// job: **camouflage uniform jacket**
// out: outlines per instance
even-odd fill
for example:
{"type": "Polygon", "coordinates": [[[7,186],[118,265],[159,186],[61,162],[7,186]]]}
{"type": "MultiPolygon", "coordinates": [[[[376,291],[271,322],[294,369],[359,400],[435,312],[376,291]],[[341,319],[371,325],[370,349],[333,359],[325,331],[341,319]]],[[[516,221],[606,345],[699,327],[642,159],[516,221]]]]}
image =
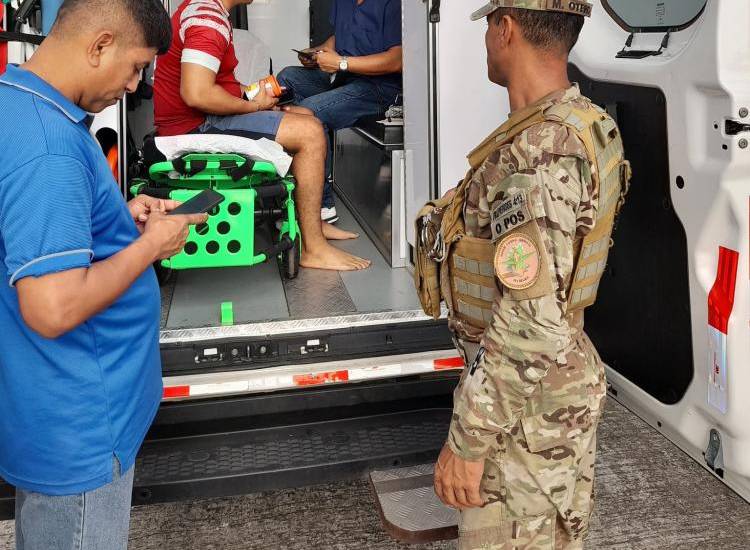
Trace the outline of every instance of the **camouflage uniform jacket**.
{"type": "MultiPolygon", "coordinates": [[[[519,192],[524,193],[543,208],[543,214],[534,220],[539,229],[539,250],[547,253],[547,272],[540,275],[542,292],[518,300],[497,280],[499,290],[494,301],[492,320],[483,335],[484,356],[471,372],[467,369],[454,396],[454,414],[448,442],[454,453],[467,460],[480,460],[501,444],[503,436],[515,427],[521,418],[552,411],[573,416],[579,411],[570,406],[577,400],[565,394],[566,373],[564,368],[582,335],[582,314],[566,314],[567,291],[572,276],[575,245],[593,228],[597,203],[591,177],[591,169],[583,143],[566,125],[545,121],[533,126],[517,136],[513,142],[494,151],[474,173],[467,189],[464,217],[467,235],[491,240],[490,215],[495,204],[519,192]]],[[[568,89],[558,91],[527,108],[531,112],[541,103],[552,105],[569,102],[589,107],[590,103],[575,85],[568,89]]],[[[579,355],[596,355],[589,342],[577,350],[579,355]]],[[[579,393],[587,391],[582,384],[574,390],[579,393]]]]}

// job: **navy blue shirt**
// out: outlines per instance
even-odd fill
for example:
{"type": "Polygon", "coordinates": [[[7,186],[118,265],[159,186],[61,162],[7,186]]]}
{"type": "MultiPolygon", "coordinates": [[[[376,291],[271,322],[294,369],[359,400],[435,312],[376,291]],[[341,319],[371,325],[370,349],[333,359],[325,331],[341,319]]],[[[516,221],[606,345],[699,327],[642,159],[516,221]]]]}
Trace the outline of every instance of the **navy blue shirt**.
{"type": "MultiPolygon", "coordinates": [[[[363,4],[358,7],[357,0],[335,0],[332,7],[330,21],[334,28],[336,50],[340,55],[350,57],[365,56],[382,53],[393,47],[402,45],[402,23],[401,0],[365,0],[363,4]]],[[[383,84],[402,87],[402,74],[394,74],[368,78],[383,84]]]]}
{"type": "Polygon", "coordinates": [[[20,314],[16,284],[23,279],[84,267],[111,257],[135,241],[140,235],[100,148],[86,126],[86,113],[33,73],[11,65],[0,79],[0,105],[4,106],[0,126],[0,272],[0,326],[2,330],[2,352],[0,356],[0,477],[23,489],[51,495],[76,494],[111,483],[113,455],[118,458],[124,471],[130,468],[160,403],[162,388],[158,338],[160,309],[159,286],[152,268],[148,270],[110,307],[57,339],[46,339],[28,328],[20,314]]]}

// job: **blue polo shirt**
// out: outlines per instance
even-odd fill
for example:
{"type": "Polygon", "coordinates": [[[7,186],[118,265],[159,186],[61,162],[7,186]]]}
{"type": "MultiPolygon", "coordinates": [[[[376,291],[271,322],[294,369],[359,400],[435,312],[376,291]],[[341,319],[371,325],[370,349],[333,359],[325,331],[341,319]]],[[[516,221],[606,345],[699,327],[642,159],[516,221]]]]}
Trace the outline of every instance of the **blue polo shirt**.
{"type": "MultiPolygon", "coordinates": [[[[332,6],[330,21],[335,30],[336,50],[340,55],[353,57],[379,54],[402,44],[402,13],[401,0],[365,0],[359,7],[356,0],[335,0],[332,6]]],[[[382,84],[399,87],[403,86],[401,73],[367,78],[382,84]]]]}
{"type": "Polygon", "coordinates": [[[117,254],[140,236],[100,148],[88,130],[85,112],[33,73],[11,65],[0,79],[0,149],[3,158],[0,167],[0,320],[2,348],[0,355],[0,477],[19,488],[51,495],[75,494],[100,487],[112,481],[113,454],[120,461],[123,471],[130,468],[158,408],[162,392],[158,338],[160,309],[159,286],[152,268],[148,270],[111,306],[58,339],[46,339],[31,330],[20,315],[16,284],[23,279],[86,267],[117,254]]]}

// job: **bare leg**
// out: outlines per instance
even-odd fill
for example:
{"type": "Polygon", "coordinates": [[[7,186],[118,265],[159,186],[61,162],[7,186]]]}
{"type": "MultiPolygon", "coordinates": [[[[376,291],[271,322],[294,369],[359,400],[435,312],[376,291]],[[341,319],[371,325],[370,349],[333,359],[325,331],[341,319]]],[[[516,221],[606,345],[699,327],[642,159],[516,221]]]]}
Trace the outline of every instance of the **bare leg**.
{"type": "Polygon", "coordinates": [[[323,234],[326,239],[331,240],[348,240],[357,239],[359,236],[359,234],[347,231],[339,228],[333,225],[323,221],[322,230],[323,234]]]}
{"type": "MultiPolygon", "coordinates": [[[[359,238],[359,234],[341,229],[327,222],[323,222],[322,227],[322,233],[327,240],[351,240],[359,238]]],[[[308,108],[294,105],[280,107],[281,110],[288,113],[294,113],[302,115],[315,116],[314,112],[308,108]]]]}
{"type": "Polygon", "coordinates": [[[314,112],[308,108],[295,105],[287,105],[280,107],[280,110],[289,113],[293,113],[305,115],[314,116],[314,112]]]}
{"type": "Polygon", "coordinates": [[[286,113],[283,118],[278,131],[276,141],[293,155],[292,171],[297,181],[296,197],[302,231],[304,248],[301,260],[302,267],[347,271],[366,269],[371,265],[370,261],[349,254],[330,245],[324,236],[320,216],[320,211],[324,178],[324,167],[327,145],[322,125],[318,119],[304,114],[286,113]]]}

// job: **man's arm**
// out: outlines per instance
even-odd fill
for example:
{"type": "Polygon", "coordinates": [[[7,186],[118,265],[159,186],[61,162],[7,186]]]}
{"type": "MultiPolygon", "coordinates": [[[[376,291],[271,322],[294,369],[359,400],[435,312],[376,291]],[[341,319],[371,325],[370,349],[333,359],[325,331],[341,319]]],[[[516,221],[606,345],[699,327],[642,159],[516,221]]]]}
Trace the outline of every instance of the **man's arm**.
{"type": "MultiPolygon", "coordinates": [[[[569,157],[535,169],[527,169],[508,178],[494,187],[502,189],[502,194],[490,189],[487,197],[489,205],[498,204],[519,192],[524,193],[529,204],[533,221],[527,223],[523,235],[532,240],[545,259],[536,263],[541,269],[539,279],[530,289],[515,293],[506,287],[504,296],[495,300],[492,322],[485,332],[483,342],[485,353],[464,375],[461,383],[454,393],[454,410],[448,440],[436,465],[434,483],[436,494],[447,505],[464,509],[483,505],[479,491],[484,468],[484,460],[503,436],[515,426],[529,399],[548,372],[549,367],[570,344],[570,330],[564,313],[562,281],[566,280],[572,269],[573,243],[580,218],[593,220],[593,211],[577,212],[579,203],[593,204],[587,183],[582,181],[578,158],[569,157]]],[[[501,284],[509,268],[502,257],[497,262],[497,255],[503,248],[497,247],[495,264],[501,284]]],[[[491,165],[482,177],[497,169],[491,165]]]]}
{"type": "MultiPolygon", "coordinates": [[[[539,252],[539,278],[531,288],[519,294],[505,287],[503,296],[497,298],[493,308],[493,318],[483,337],[484,356],[473,372],[468,373],[455,395],[455,408],[448,443],[453,453],[465,460],[477,461],[484,458],[501,433],[507,433],[515,426],[528,400],[546,375],[550,366],[570,346],[570,329],[564,311],[564,282],[570,278],[573,266],[573,245],[578,223],[578,206],[587,196],[587,186],[580,169],[581,159],[567,156],[547,166],[514,174],[501,185],[503,189],[525,193],[527,203],[531,205],[533,221],[527,224],[525,235],[533,241],[539,252]],[[543,211],[534,211],[535,205],[542,205],[543,211]]],[[[506,257],[496,258],[503,250],[497,249],[495,266],[502,285],[506,276],[506,257]]],[[[492,206],[494,197],[490,191],[489,201],[492,206]]]]}
{"type": "Polygon", "coordinates": [[[224,58],[231,45],[231,35],[228,30],[214,29],[201,25],[184,27],[184,44],[181,61],[180,95],[188,106],[203,113],[217,115],[239,115],[272,108],[277,102],[263,89],[253,101],[247,101],[228,92],[215,81],[224,58]]]}
{"type": "Polygon", "coordinates": [[[94,205],[94,176],[83,162],[71,156],[46,154],[30,160],[14,171],[3,182],[3,194],[0,203],[0,234],[5,250],[6,282],[17,289],[20,310],[27,324],[45,337],[54,338],[78,325],[110,304],[156,259],[170,256],[181,249],[189,223],[200,223],[206,216],[168,216],[150,208],[142,236],[133,244],[112,257],[93,264],[92,209],[94,205]]]}
{"type": "Polygon", "coordinates": [[[250,101],[234,96],[216,83],[216,73],[205,67],[197,64],[182,62],[181,67],[181,80],[180,93],[183,100],[188,106],[204,113],[218,115],[234,115],[251,113],[272,108],[276,102],[268,96],[263,88],[254,100],[250,101]]]}
{"type": "Polygon", "coordinates": [[[89,267],[68,270],[39,277],[25,277],[16,283],[21,313],[27,325],[44,337],[54,339],[71,330],[105,309],[118,299],[153,262],[170,257],[181,251],[188,233],[188,225],[205,222],[206,215],[169,216],[159,212],[151,212],[142,236],[132,244],[110,258],[93,264],[89,267]]]}
{"type": "MultiPolygon", "coordinates": [[[[401,46],[395,46],[382,53],[366,56],[348,57],[348,72],[361,75],[370,76],[378,76],[402,72],[403,62],[403,50],[401,46]]],[[[317,61],[320,68],[324,71],[330,73],[334,73],[339,70],[339,66],[342,56],[334,52],[329,51],[325,51],[317,55],[317,61]]]]}

